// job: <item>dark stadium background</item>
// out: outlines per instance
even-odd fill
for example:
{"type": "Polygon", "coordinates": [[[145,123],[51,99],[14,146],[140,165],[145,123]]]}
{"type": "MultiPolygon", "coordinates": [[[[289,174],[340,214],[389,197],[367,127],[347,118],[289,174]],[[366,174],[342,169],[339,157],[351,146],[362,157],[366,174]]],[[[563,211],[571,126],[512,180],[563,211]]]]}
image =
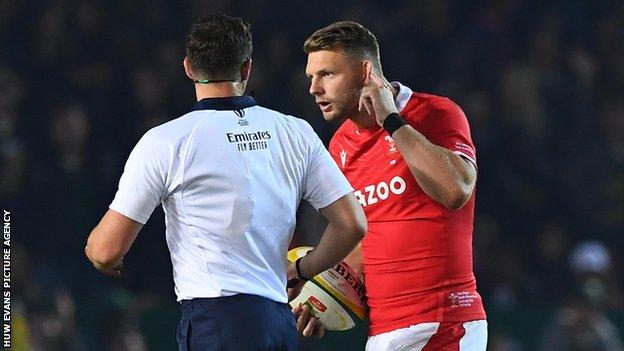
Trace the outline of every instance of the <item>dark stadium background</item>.
{"type": "MultiPolygon", "coordinates": [[[[133,145],[148,128],[184,114],[194,104],[193,85],[185,77],[181,65],[185,35],[191,22],[205,13],[220,12],[244,17],[252,24],[254,35],[253,69],[249,89],[260,104],[307,119],[326,142],[336,126],[325,125],[307,90],[302,42],[316,29],[339,19],[358,20],[378,35],[385,77],[403,82],[415,90],[448,96],[461,105],[468,116],[478,153],[479,173],[474,240],[474,268],[489,317],[490,351],[555,350],[564,340],[577,350],[620,350],[615,346],[596,347],[597,333],[616,345],[624,330],[622,254],[624,247],[624,4],[620,1],[454,1],[450,0],[317,2],[313,1],[107,1],[85,0],[30,1],[3,0],[0,5],[0,204],[13,212],[13,350],[173,350],[179,313],[174,295],[170,263],[165,243],[162,209],[157,209],[126,258],[125,274],[119,281],[99,275],[82,254],[86,237],[111,202],[123,165],[133,145]]],[[[313,244],[324,223],[312,208],[301,207],[296,238],[298,244],[313,244]]],[[[350,343],[337,336],[301,347],[305,350],[344,350],[350,343]]]]}

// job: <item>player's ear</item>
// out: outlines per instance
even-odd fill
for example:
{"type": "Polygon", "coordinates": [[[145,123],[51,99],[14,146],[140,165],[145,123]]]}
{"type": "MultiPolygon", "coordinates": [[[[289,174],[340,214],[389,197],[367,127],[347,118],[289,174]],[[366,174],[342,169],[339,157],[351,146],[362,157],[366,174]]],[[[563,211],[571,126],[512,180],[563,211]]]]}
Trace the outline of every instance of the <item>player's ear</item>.
{"type": "Polygon", "coordinates": [[[241,72],[240,77],[241,75],[241,81],[246,81],[249,79],[251,70],[252,63],[252,59],[251,58],[247,58],[243,63],[242,67],[241,68],[241,72]]]}
{"type": "Polygon", "coordinates": [[[192,80],[196,79],[193,77],[194,75],[190,66],[190,64],[187,56],[183,60],[183,67],[188,78],[189,78],[192,80]]]}
{"type": "Polygon", "coordinates": [[[363,85],[366,85],[370,84],[371,78],[371,73],[373,69],[373,64],[371,60],[365,60],[362,62],[363,80],[363,85]]]}

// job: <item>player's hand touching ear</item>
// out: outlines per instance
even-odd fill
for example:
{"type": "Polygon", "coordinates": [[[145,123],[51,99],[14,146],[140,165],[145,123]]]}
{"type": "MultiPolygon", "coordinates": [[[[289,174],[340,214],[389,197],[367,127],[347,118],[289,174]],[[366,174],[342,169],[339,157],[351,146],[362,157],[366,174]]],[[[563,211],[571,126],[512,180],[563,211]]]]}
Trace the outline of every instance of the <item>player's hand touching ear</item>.
{"type": "Polygon", "coordinates": [[[385,119],[390,113],[398,113],[392,92],[388,83],[371,71],[369,73],[369,79],[366,79],[365,83],[366,83],[362,90],[359,103],[359,110],[365,109],[369,115],[374,115],[377,123],[382,126],[385,119]]]}

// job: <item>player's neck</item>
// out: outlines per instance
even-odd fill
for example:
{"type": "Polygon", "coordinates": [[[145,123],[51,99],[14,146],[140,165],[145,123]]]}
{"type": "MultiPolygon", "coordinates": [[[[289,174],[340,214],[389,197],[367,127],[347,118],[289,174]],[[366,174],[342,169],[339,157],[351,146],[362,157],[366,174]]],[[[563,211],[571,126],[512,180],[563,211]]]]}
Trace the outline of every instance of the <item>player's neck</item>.
{"type": "Polygon", "coordinates": [[[374,115],[370,115],[365,111],[367,110],[363,110],[361,111],[357,111],[349,118],[358,128],[363,129],[369,129],[374,127],[377,126],[377,123],[374,115]]]}
{"type": "Polygon", "coordinates": [[[237,82],[223,82],[221,83],[199,84],[195,84],[195,89],[196,93],[197,101],[199,101],[205,98],[215,98],[224,97],[241,96],[244,94],[245,88],[244,84],[237,82]]]}

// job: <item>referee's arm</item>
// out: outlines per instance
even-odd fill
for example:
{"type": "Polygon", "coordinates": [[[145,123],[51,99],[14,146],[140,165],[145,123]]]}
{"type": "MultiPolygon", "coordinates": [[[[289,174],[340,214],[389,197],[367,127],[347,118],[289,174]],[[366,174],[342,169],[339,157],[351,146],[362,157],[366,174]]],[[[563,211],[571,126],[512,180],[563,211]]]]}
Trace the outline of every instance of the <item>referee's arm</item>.
{"type": "Polygon", "coordinates": [[[305,277],[312,277],[328,269],[346,257],[356,246],[364,236],[367,230],[367,221],[362,207],[351,192],[319,211],[328,221],[328,225],[322,236],[318,245],[301,260],[300,265],[301,274],[305,277]]]}
{"type": "Polygon", "coordinates": [[[88,238],[85,253],[96,269],[105,274],[116,277],[121,275],[121,267],[123,256],[127,253],[137,236],[143,225],[113,210],[109,209],[103,217],[99,224],[94,228],[88,238]]]}

